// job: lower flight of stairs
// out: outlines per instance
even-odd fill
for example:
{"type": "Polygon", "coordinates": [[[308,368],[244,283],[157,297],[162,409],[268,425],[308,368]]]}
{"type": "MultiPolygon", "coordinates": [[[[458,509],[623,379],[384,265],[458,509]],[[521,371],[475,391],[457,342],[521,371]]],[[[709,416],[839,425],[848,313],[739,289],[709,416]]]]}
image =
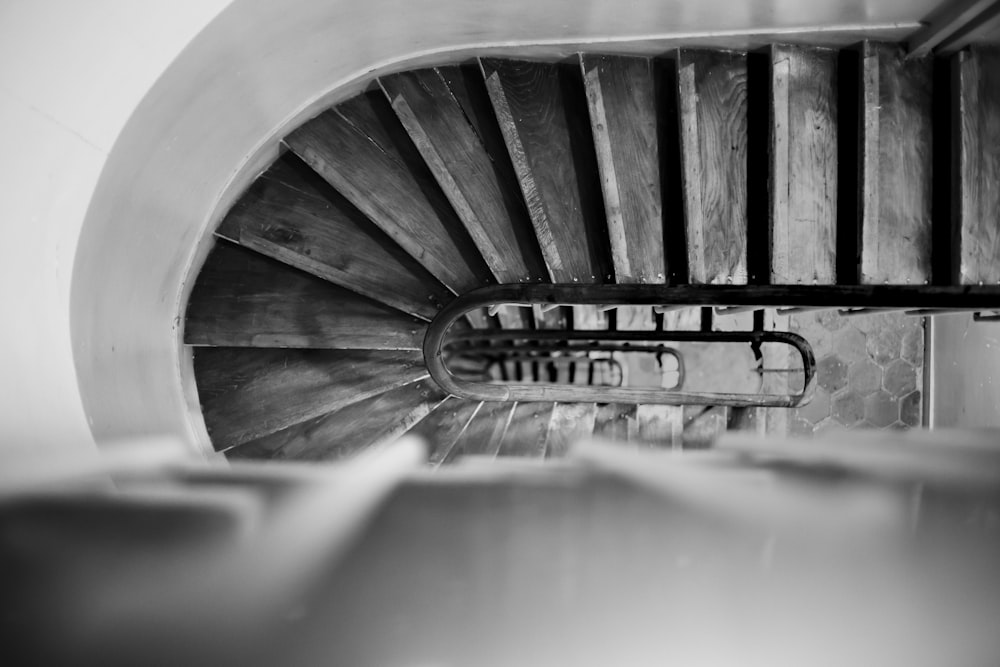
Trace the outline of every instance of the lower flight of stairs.
{"type": "MultiPolygon", "coordinates": [[[[682,48],[657,58],[586,53],[560,63],[493,57],[382,76],[368,90],[323,112],[284,137],[285,152],[252,184],[215,229],[215,244],[196,279],[186,313],[184,341],[194,348],[194,368],[205,424],[215,448],[232,458],[331,459],[413,431],[433,442],[436,465],[471,455],[557,457],[575,440],[593,435],[669,447],[705,447],[726,428],[776,432],[789,428],[788,412],[775,409],[575,403],[492,403],[447,396],[428,376],[421,349],[424,334],[440,308],[462,293],[491,284],[718,284],[742,286],[887,285],[998,285],[1000,276],[1000,51],[966,50],[948,59],[908,58],[902,45],[867,42],[844,49],[776,45],[750,53],[682,48]]],[[[548,310],[501,305],[469,314],[464,325],[481,329],[580,329],[664,331],[702,327],[702,309],[559,307],[548,310]]],[[[715,327],[788,329],[788,314],[772,309],[714,317],[715,327]]],[[[764,378],[779,390],[788,382],[776,374],[764,378]]],[[[764,358],[766,368],[786,361],[764,358]]]]}

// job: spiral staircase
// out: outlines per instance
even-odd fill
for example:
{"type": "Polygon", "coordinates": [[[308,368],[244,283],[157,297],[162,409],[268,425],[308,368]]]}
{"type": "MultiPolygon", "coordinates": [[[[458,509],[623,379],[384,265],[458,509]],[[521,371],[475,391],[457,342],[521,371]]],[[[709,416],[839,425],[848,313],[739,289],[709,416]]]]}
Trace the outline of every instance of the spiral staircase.
{"type": "MultiPolygon", "coordinates": [[[[659,337],[678,330],[781,329],[780,307],[1000,308],[1000,52],[970,49],[948,58],[908,57],[903,45],[865,42],[849,49],[777,45],[750,53],[684,48],[656,57],[586,53],[556,63],[492,57],[391,74],[286,134],[283,154],[251,185],[214,230],[215,244],[197,277],[186,311],[185,344],[194,347],[194,370],[204,421],[214,448],[231,458],[334,460],[413,431],[433,443],[433,465],[469,456],[558,457],[572,441],[595,435],[665,447],[705,446],[725,429],[773,429],[776,407],[581,401],[495,401],[448,394],[430,373],[423,340],[442,311],[461,297],[502,284],[583,294],[617,284],[615,303],[601,305],[599,297],[499,302],[467,311],[455,326],[469,330],[636,331],[659,337]]],[[[511,371],[521,381],[541,382],[545,363],[527,360],[511,371]]]]}

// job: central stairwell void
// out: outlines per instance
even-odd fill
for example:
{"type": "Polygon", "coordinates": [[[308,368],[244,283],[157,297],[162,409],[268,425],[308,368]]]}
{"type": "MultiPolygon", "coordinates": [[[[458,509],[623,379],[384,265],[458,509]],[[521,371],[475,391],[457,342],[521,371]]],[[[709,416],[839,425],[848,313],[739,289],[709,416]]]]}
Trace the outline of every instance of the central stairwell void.
{"type": "Polygon", "coordinates": [[[338,459],[411,430],[432,442],[434,465],[471,455],[557,457],[575,440],[593,435],[669,447],[703,447],[725,428],[778,431],[783,409],[758,397],[785,394],[797,406],[810,398],[809,355],[787,354],[786,314],[814,309],[987,310],[1000,309],[1000,52],[968,49],[950,58],[908,57],[902,45],[866,42],[847,48],[777,45],[751,52],[684,49],[653,57],[585,53],[556,63],[492,57],[381,76],[363,91],[289,132],[284,152],[247,190],[214,231],[216,242],[197,277],[186,312],[185,343],[194,347],[194,369],[204,420],[215,449],[233,458],[338,459]],[[448,334],[457,338],[455,377],[476,377],[489,396],[459,391],[440,357],[448,334]],[[608,346],[599,333],[638,346],[670,345],[650,358],[608,346]],[[746,401],[677,398],[700,391],[748,396],[746,401]],[[575,332],[589,341],[593,350],[568,353],[575,332]],[[734,330],[748,337],[740,346],[720,347],[734,330]],[[492,335],[506,331],[522,336],[513,346],[492,335]]]}

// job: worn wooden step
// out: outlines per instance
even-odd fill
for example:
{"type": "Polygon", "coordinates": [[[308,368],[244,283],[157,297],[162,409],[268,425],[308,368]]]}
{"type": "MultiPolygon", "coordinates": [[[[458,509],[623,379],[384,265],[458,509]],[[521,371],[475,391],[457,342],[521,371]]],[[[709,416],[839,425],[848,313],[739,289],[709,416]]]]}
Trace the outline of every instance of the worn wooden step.
{"type": "Polygon", "coordinates": [[[637,405],[615,404],[599,404],[597,408],[593,432],[594,437],[621,442],[627,442],[631,433],[635,432],[634,425],[637,409],[637,405]]]}
{"type": "MultiPolygon", "coordinates": [[[[544,262],[533,236],[527,209],[516,186],[505,173],[505,161],[495,161],[478,130],[482,123],[473,124],[459,101],[441,70],[424,69],[382,77],[379,82],[399,119],[472,238],[496,279],[502,283],[533,282],[547,277],[544,262]]],[[[452,74],[451,79],[456,87],[465,83],[463,79],[452,74]]],[[[463,99],[472,104],[468,98],[475,92],[465,87],[463,99]]]]}
{"type": "Polygon", "coordinates": [[[450,396],[410,430],[411,434],[424,439],[430,446],[429,464],[436,467],[447,461],[459,437],[483,404],[479,401],[450,396]]]}
{"type": "Polygon", "coordinates": [[[461,293],[492,282],[490,272],[465,229],[446,199],[382,94],[373,92],[354,97],[308,122],[286,137],[285,142],[309,165],[445,285],[456,293],[461,293]]]}
{"type": "Polygon", "coordinates": [[[682,49],[676,53],[677,87],[689,281],[693,283],[745,284],[747,280],[747,62],[746,53],[682,49]]]}
{"type": "Polygon", "coordinates": [[[546,455],[547,436],[554,403],[538,402],[518,402],[516,406],[498,452],[499,457],[509,457],[542,458],[546,455]]]}
{"type": "Polygon", "coordinates": [[[664,283],[668,274],[664,243],[664,225],[662,203],[656,85],[652,59],[639,57],[581,54],[580,59],[584,77],[592,132],[599,166],[608,232],[616,283],[664,283]]]}
{"type": "Polygon", "coordinates": [[[1000,48],[975,47],[952,56],[953,147],[955,164],[953,202],[953,228],[958,280],[961,284],[1000,283],[1000,168],[1000,48]]]}
{"type": "Polygon", "coordinates": [[[684,406],[658,405],[637,405],[635,412],[635,417],[629,437],[630,442],[639,443],[643,445],[656,448],[679,449],[682,445],[682,434],[684,430],[684,406]]]}
{"type": "Polygon", "coordinates": [[[220,239],[207,258],[189,300],[185,323],[185,343],[190,345],[244,347],[289,347],[341,349],[420,349],[426,329],[426,322],[249,250],[220,239]]]}
{"type": "Polygon", "coordinates": [[[226,450],[227,457],[234,459],[275,459],[320,461],[348,458],[367,448],[395,440],[434,410],[447,396],[429,379],[415,382],[396,388],[309,420],[305,421],[226,450]]]}
{"type": "Polygon", "coordinates": [[[860,256],[860,282],[867,284],[924,284],[932,279],[932,100],[933,92],[933,63],[931,58],[906,58],[906,51],[899,45],[865,42],[860,47],[860,169],[859,203],[861,215],[860,256]]]}
{"type": "Polygon", "coordinates": [[[194,357],[195,375],[205,423],[216,450],[222,450],[285,428],[422,378],[427,376],[421,352],[415,351],[351,350],[310,350],[246,348],[197,348],[194,357]]]}
{"type": "Polygon", "coordinates": [[[831,49],[783,45],[775,45],[769,48],[770,74],[770,175],[769,184],[771,247],[770,284],[835,284],[837,259],[838,149],[838,52],[831,49]]]}
{"type": "Polygon", "coordinates": [[[559,458],[565,456],[571,447],[577,443],[589,440],[592,436],[597,412],[597,405],[593,403],[555,403],[548,428],[546,458],[559,458]]]}
{"type": "Polygon", "coordinates": [[[516,403],[511,402],[483,402],[480,408],[469,422],[456,441],[445,462],[450,462],[465,456],[474,456],[491,458],[496,456],[499,451],[515,410],[516,403]]]}
{"type": "Polygon", "coordinates": [[[257,180],[227,215],[216,231],[217,235],[309,273],[403,311],[428,320],[432,319],[440,306],[453,298],[453,294],[344,198],[314,175],[309,168],[293,157],[280,158],[257,180]]]}
{"type": "Polygon", "coordinates": [[[482,58],[480,62],[487,89],[509,151],[552,282],[604,283],[612,273],[595,155],[585,110],[586,100],[578,69],[558,64],[482,58]]]}

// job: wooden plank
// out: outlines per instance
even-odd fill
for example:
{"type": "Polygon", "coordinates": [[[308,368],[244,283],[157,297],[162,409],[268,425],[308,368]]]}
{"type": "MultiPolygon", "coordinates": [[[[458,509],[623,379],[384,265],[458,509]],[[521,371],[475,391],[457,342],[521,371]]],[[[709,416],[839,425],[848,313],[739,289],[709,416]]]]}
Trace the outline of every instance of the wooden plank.
{"type": "Polygon", "coordinates": [[[216,450],[223,450],[428,376],[419,351],[308,350],[248,348],[197,348],[194,357],[194,370],[205,423],[216,450]]]}
{"type": "Polygon", "coordinates": [[[594,437],[626,443],[629,439],[629,434],[635,430],[633,424],[636,419],[637,405],[615,404],[598,404],[594,426],[594,437]]]}
{"type": "Polygon", "coordinates": [[[639,57],[581,54],[580,59],[585,82],[591,126],[600,172],[606,218],[616,283],[665,283],[668,268],[665,253],[655,84],[652,59],[639,57]]]}
{"type": "Polygon", "coordinates": [[[958,54],[952,58],[954,92],[953,149],[955,153],[955,188],[953,194],[954,215],[953,228],[956,234],[960,284],[1000,283],[1000,170],[1000,48],[975,48],[958,54]]]}
{"type": "Polygon", "coordinates": [[[285,138],[285,142],[309,165],[446,286],[458,294],[492,282],[492,276],[467,232],[444,196],[382,95],[371,93],[352,98],[306,123],[285,138]]]}
{"type": "Polygon", "coordinates": [[[541,458],[545,456],[546,448],[546,439],[553,410],[554,403],[536,402],[518,402],[515,408],[508,427],[497,455],[501,457],[516,457],[541,458]]]}
{"type": "Polygon", "coordinates": [[[488,91],[526,202],[542,253],[553,282],[597,283],[606,281],[611,273],[606,227],[601,211],[599,177],[587,122],[576,110],[585,108],[584,92],[579,90],[579,100],[573,92],[575,73],[558,64],[484,58],[480,62],[488,91]]]}
{"type": "Polygon", "coordinates": [[[245,347],[299,347],[323,349],[420,349],[427,324],[418,319],[249,250],[220,239],[209,255],[193,289],[186,311],[184,342],[189,345],[245,347]]]}
{"type": "Polygon", "coordinates": [[[572,445],[578,442],[589,440],[593,432],[597,411],[596,403],[556,403],[553,410],[547,435],[547,441],[546,458],[560,458],[566,455],[572,445]]]}
{"type": "Polygon", "coordinates": [[[925,284],[931,280],[932,126],[933,62],[928,58],[905,60],[903,49],[897,45],[866,42],[861,47],[861,91],[860,153],[861,173],[859,199],[861,210],[861,282],[867,284],[925,284]]]}
{"type": "Polygon", "coordinates": [[[453,294],[340,195],[312,173],[308,167],[293,157],[286,157],[279,160],[257,180],[227,215],[216,231],[217,235],[289,265],[423,319],[432,320],[441,305],[453,299],[453,294]]]}
{"type": "Polygon", "coordinates": [[[512,402],[484,402],[478,411],[458,438],[448,457],[446,462],[450,462],[463,456],[496,457],[512,418],[516,404],[512,402]]]}
{"type": "Polygon", "coordinates": [[[683,417],[684,406],[656,405],[644,404],[636,406],[635,419],[630,425],[632,429],[629,434],[629,441],[656,448],[675,448],[679,449],[682,445],[682,433],[684,428],[683,417]]]}
{"type": "Polygon", "coordinates": [[[379,82],[399,119],[464,225],[496,279],[502,283],[525,282],[547,277],[537,245],[528,247],[528,257],[524,257],[517,229],[531,229],[526,206],[517,191],[505,192],[500,170],[487,150],[474,125],[469,122],[461,105],[438,70],[424,69],[382,77],[379,82]]]}
{"type": "Polygon", "coordinates": [[[422,438],[430,444],[429,464],[435,467],[442,465],[449,456],[461,434],[481,407],[482,403],[478,401],[462,399],[453,396],[449,397],[424,419],[411,429],[411,434],[422,438]]]}
{"type": "Polygon", "coordinates": [[[747,153],[747,59],[745,53],[680,49],[676,55],[682,165],[687,241],[689,282],[746,284],[747,280],[746,238],[747,228],[747,153]]]}
{"type": "Polygon", "coordinates": [[[838,51],[828,49],[776,45],[770,49],[771,76],[770,169],[769,191],[771,228],[771,266],[770,283],[775,284],[836,284],[838,153],[837,81],[838,51]]]}
{"type": "Polygon", "coordinates": [[[320,416],[226,450],[229,459],[270,459],[324,461],[349,458],[370,447],[388,443],[400,437],[443,402],[446,396],[432,380],[422,380],[396,388],[320,416]]]}

